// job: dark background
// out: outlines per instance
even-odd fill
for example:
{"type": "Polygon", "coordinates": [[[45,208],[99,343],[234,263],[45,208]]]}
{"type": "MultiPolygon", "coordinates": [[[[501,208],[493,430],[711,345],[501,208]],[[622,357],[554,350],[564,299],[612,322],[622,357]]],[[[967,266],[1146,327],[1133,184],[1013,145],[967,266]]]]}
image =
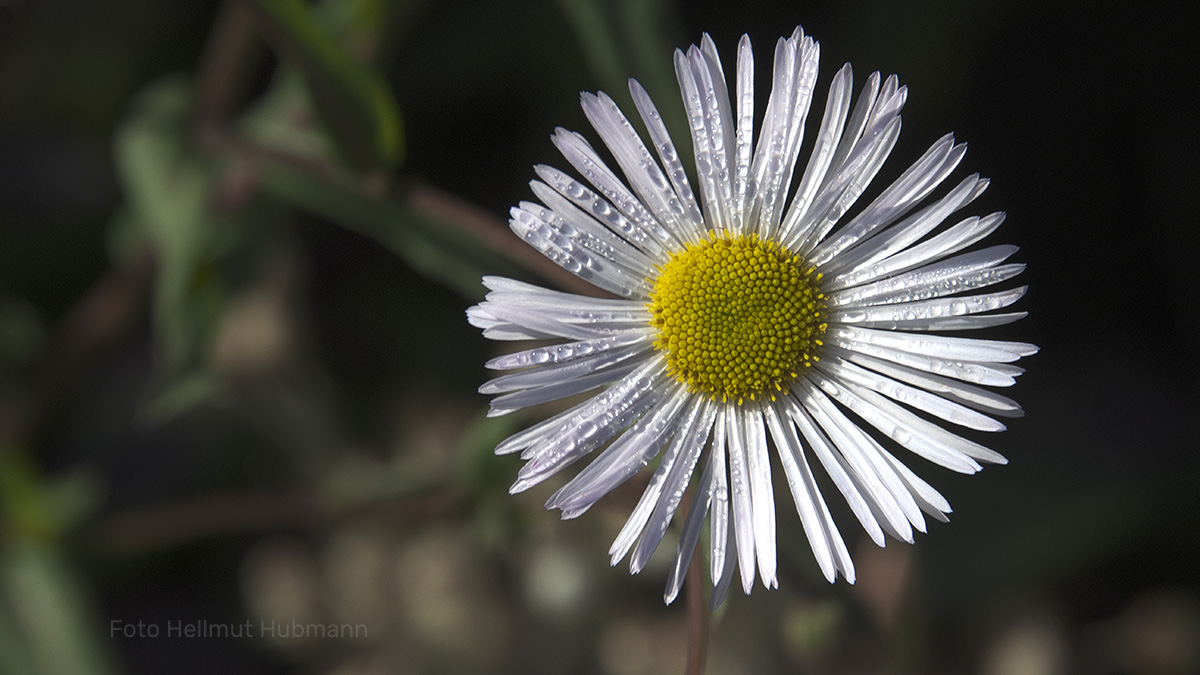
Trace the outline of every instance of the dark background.
{"type": "MultiPolygon", "coordinates": [[[[225,292],[199,315],[205,341],[176,385],[158,340],[156,254],[128,255],[120,215],[131,199],[113,156],[119,128],[136,113],[139,93],[170,75],[195,78],[219,8],[209,1],[0,2],[0,485],[0,671],[182,673],[681,672],[685,603],[661,606],[662,564],[632,579],[604,554],[638,492],[617,493],[578,521],[562,523],[539,506],[552,488],[506,496],[519,462],[488,453],[512,427],[482,423],[482,361],[506,347],[486,343],[461,315],[479,297],[445,282],[389,240],[278,197],[265,207],[251,168],[232,162],[215,169],[238,214],[264,212],[219,252],[225,292]],[[112,622],[231,624],[269,619],[367,624],[369,637],[347,639],[173,639],[112,635],[112,622]]],[[[830,504],[859,566],[859,584],[823,583],[788,507],[780,501],[781,589],[732,595],[712,625],[708,673],[1200,673],[1200,468],[1192,415],[1197,406],[1195,226],[1195,34],[1176,5],[1142,3],[1111,12],[1089,4],[916,2],[768,3],[742,1],[652,4],[654,48],[688,45],[708,30],[729,69],[741,33],[755,40],[762,107],[772,42],[799,23],[823,45],[816,111],[833,71],[852,60],[858,82],[875,69],[898,73],[910,91],[900,140],[870,195],[948,130],[971,147],[952,181],[976,170],[994,181],[970,212],[1007,211],[1007,222],[989,242],[1020,244],[1029,318],[987,335],[1039,344],[1013,394],[1028,413],[989,443],[1011,460],[971,478],[913,463],[955,507],[951,525],[933,524],[917,544],[874,549],[841,503],[830,504]]],[[[374,57],[403,115],[406,157],[387,174],[391,190],[435,188],[445,203],[474,205],[487,228],[525,198],[535,162],[563,166],[548,138],[555,126],[587,132],[576,92],[611,87],[559,2],[396,2],[374,57]]],[[[271,86],[277,58],[257,41],[232,113],[238,116],[271,86]]],[[[636,37],[617,30],[621,72],[655,83],[636,37]]],[[[593,2],[611,17],[639,3],[593,2]]],[[[679,105],[668,88],[655,96],[660,108],[679,105]]],[[[208,157],[213,151],[188,139],[185,151],[208,157]]]]}

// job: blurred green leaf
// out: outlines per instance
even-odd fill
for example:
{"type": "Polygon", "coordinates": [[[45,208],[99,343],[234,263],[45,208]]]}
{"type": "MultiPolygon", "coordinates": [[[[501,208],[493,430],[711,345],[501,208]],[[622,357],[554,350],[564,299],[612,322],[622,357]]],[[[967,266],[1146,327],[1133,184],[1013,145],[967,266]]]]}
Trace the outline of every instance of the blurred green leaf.
{"type": "Polygon", "coordinates": [[[385,29],[394,0],[325,0],[312,6],[312,12],[317,21],[333,35],[351,54],[366,55],[374,52],[385,29]]]}
{"type": "Polygon", "coordinates": [[[0,672],[28,674],[36,673],[37,669],[33,656],[24,642],[17,625],[4,603],[0,603],[0,672]]]}
{"type": "Polygon", "coordinates": [[[98,483],[87,472],[77,472],[52,483],[44,483],[24,447],[8,444],[0,446],[0,533],[8,535],[0,539],[0,672],[23,673],[96,675],[113,672],[111,659],[93,632],[99,623],[86,603],[85,587],[55,548],[59,537],[68,525],[93,512],[99,497],[98,483]]]}
{"type": "Polygon", "coordinates": [[[45,328],[36,310],[31,306],[17,298],[0,295],[0,365],[6,366],[10,364],[23,365],[31,363],[42,355],[46,342],[45,328]]]}
{"type": "Polygon", "coordinates": [[[106,493],[106,483],[94,466],[78,466],[55,476],[43,486],[46,502],[61,530],[73,530],[93,518],[101,505],[106,493]]]}
{"type": "Polygon", "coordinates": [[[625,111],[633,108],[627,84],[629,78],[636,78],[651,94],[668,128],[679,134],[688,128],[676,85],[671,54],[679,31],[676,27],[677,21],[668,21],[667,9],[663,0],[557,0],[558,5],[574,31],[589,67],[598,81],[599,87],[615,99],[625,111]]]}
{"type": "Polygon", "coordinates": [[[595,0],[558,0],[558,5],[576,33],[588,65],[592,72],[599,81],[602,88],[615,97],[623,95],[626,90],[625,83],[630,74],[620,55],[620,51],[612,27],[606,19],[606,14],[595,0]]]}
{"type": "Polygon", "coordinates": [[[100,503],[104,492],[101,480],[95,472],[87,468],[78,468],[67,472],[50,481],[44,480],[22,446],[9,445],[0,448],[0,531],[12,532],[17,538],[37,540],[50,540],[92,516],[100,503]]]}
{"type": "Polygon", "coordinates": [[[482,298],[484,291],[479,279],[485,274],[505,274],[520,276],[520,270],[470,237],[391,198],[370,196],[353,186],[320,178],[300,169],[281,163],[275,163],[265,168],[262,178],[264,189],[273,196],[293,205],[323,216],[340,225],[375,240],[398,255],[418,272],[455,290],[468,299],[482,298]]]}
{"type": "Polygon", "coordinates": [[[464,432],[459,453],[460,461],[460,479],[470,493],[478,494],[486,491],[489,486],[502,485],[506,486],[511,477],[511,464],[495,455],[494,450],[497,445],[517,431],[521,424],[520,417],[513,415],[498,417],[487,417],[482,411],[467,427],[464,432]]]}
{"type": "Polygon", "coordinates": [[[255,0],[264,20],[266,36],[283,58],[290,62],[302,72],[310,92],[315,111],[342,155],[358,169],[398,164],[403,154],[402,124],[398,107],[383,78],[376,72],[352,59],[301,0],[255,0]]]}
{"type": "Polygon", "coordinates": [[[257,146],[286,153],[290,156],[325,163],[333,157],[334,149],[329,138],[319,127],[304,123],[312,116],[312,104],[304,77],[298,69],[285,66],[280,68],[267,90],[237,122],[238,129],[254,140],[257,146]]]}
{"type": "Polygon", "coordinates": [[[50,508],[42,489],[37,471],[22,447],[4,444],[0,449],[0,518],[4,531],[9,531],[22,538],[48,539],[57,535],[61,529],[50,508]]]}
{"type": "Polygon", "coordinates": [[[88,603],[86,586],[61,555],[44,545],[10,540],[0,550],[0,587],[3,597],[0,607],[0,617],[0,645],[6,648],[0,664],[16,665],[22,669],[5,672],[39,673],[43,675],[102,675],[116,672],[112,656],[96,631],[102,624],[88,603]],[[22,644],[10,653],[7,648],[14,644],[22,644]]]}
{"type": "Polygon", "coordinates": [[[523,421],[516,415],[489,418],[482,412],[469,423],[463,434],[458,454],[460,458],[457,474],[457,481],[464,492],[472,496],[474,502],[473,520],[476,536],[488,548],[502,548],[517,539],[522,520],[518,514],[518,502],[510,498],[508,487],[513,478],[513,470],[508,458],[496,456],[494,449],[499,443],[519,429],[523,421]]]}
{"type": "MultiPolygon", "coordinates": [[[[618,15],[621,21],[620,33],[625,36],[632,71],[654,99],[669,129],[677,129],[676,133],[684,133],[688,126],[679,95],[679,90],[674,70],[672,54],[677,45],[688,44],[678,25],[678,19],[670,14],[666,3],[662,0],[619,0],[618,15]]],[[[699,36],[686,36],[686,40],[694,40],[699,36]]]]}
{"type": "Polygon", "coordinates": [[[148,402],[139,411],[142,421],[151,426],[158,426],[166,423],[183,413],[204,404],[227,403],[232,400],[232,396],[224,381],[211,371],[197,371],[171,380],[160,390],[155,392],[148,402]]]}
{"type": "Polygon", "coordinates": [[[156,273],[153,303],[156,332],[168,374],[177,374],[196,364],[215,324],[222,296],[213,264],[220,235],[228,236],[228,230],[210,210],[210,195],[214,183],[213,172],[201,162],[188,141],[188,121],[192,93],[187,81],[171,78],[150,87],[141,96],[135,108],[117,131],[115,153],[118,172],[128,205],[128,217],[133,219],[149,240],[155,253],[156,273]]]}

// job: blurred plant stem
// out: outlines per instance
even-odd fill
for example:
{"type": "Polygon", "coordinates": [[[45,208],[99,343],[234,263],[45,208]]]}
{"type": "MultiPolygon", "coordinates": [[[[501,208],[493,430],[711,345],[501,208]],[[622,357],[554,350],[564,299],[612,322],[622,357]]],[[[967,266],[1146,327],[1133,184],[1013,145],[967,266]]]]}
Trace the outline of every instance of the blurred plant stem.
{"type": "Polygon", "coordinates": [[[257,491],[204,496],[109,516],[95,527],[90,544],[105,554],[117,557],[161,550],[216,536],[240,534],[263,534],[282,531],[310,531],[339,520],[378,519],[400,524],[420,523],[462,512],[468,503],[464,495],[438,485],[421,487],[408,494],[366,495],[353,504],[337,505],[313,493],[257,491]]]}
{"type": "Polygon", "coordinates": [[[689,568],[685,582],[686,588],[687,656],[684,675],[702,675],[705,671],[711,615],[712,611],[704,597],[705,574],[701,555],[693,555],[689,564],[689,568]]]}
{"type": "Polygon", "coordinates": [[[254,19],[251,11],[243,1],[227,1],[222,4],[203,54],[199,71],[195,113],[198,130],[202,133],[208,130],[222,127],[233,111],[245,85],[248,72],[262,52],[254,38],[254,19]]]}

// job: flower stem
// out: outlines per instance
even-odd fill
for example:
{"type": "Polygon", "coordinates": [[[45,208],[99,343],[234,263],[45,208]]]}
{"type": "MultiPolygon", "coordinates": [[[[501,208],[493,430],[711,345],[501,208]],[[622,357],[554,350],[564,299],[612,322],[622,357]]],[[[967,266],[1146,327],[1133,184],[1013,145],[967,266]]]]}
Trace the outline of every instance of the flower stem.
{"type": "Polygon", "coordinates": [[[693,554],[685,581],[686,589],[687,651],[685,675],[702,675],[705,670],[710,618],[711,614],[703,593],[704,575],[702,556],[693,554]]]}

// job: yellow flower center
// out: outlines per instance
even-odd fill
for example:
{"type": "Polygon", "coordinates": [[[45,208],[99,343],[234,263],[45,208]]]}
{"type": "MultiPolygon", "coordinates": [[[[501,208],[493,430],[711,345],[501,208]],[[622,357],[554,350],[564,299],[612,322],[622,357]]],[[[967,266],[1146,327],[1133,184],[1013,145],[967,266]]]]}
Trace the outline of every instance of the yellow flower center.
{"type": "Polygon", "coordinates": [[[752,235],[734,236],[714,233],[700,243],[672,254],[656,280],[649,305],[659,335],[654,346],[666,353],[671,372],[691,390],[724,401],[774,397],[816,361],[825,329],[823,296],[817,285],[821,277],[798,255],[786,251],[775,242],[752,235]]]}

